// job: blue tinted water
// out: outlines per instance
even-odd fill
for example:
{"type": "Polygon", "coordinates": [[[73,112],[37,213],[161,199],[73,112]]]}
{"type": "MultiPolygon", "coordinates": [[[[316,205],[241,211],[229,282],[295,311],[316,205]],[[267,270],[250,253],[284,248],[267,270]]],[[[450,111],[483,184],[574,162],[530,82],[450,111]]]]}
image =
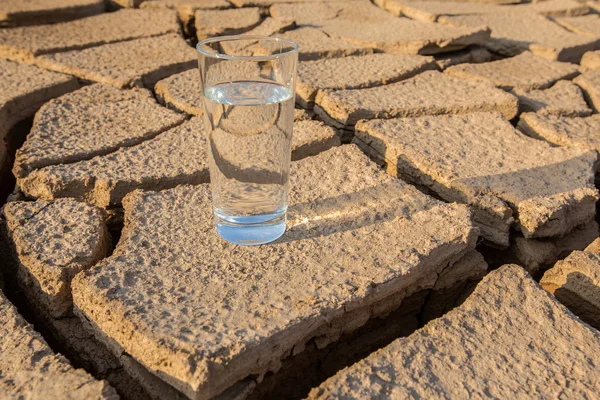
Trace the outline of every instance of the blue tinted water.
{"type": "Polygon", "coordinates": [[[206,112],[205,119],[207,128],[212,197],[217,231],[224,239],[238,244],[255,245],[271,242],[285,233],[285,217],[288,201],[288,182],[291,152],[294,99],[290,88],[269,82],[244,81],[221,84],[204,89],[206,112]]]}

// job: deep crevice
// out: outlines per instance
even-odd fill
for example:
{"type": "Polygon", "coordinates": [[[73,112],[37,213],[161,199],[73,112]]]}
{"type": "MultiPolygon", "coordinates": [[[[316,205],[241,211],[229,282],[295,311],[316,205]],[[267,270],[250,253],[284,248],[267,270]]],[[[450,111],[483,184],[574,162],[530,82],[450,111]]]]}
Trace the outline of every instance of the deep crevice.
{"type": "Polygon", "coordinates": [[[401,305],[385,317],[372,318],[363,326],[352,332],[343,334],[338,340],[319,350],[315,338],[308,342],[304,351],[295,356],[290,355],[283,360],[282,367],[277,373],[267,373],[250,396],[250,400],[261,400],[298,399],[305,398],[312,388],[317,387],[340,370],[365,358],[374,352],[388,345],[397,339],[408,336],[431,320],[440,317],[461,304],[471,294],[479,280],[468,279],[457,283],[452,287],[439,290],[425,289],[410,295],[402,301],[401,305]]]}
{"type": "Polygon", "coordinates": [[[9,271],[5,271],[5,279],[3,292],[10,302],[14,305],[18,312],[27,322],[33,326],[34,330],[41,334],[53,352],[61,354],[67,358],[75,368],[80,368],[82,367],[65,356],[65,348],[59,341],[55,340],[54,336],[36,314],[35,310],[31,306],[24,292],[16,281],[14,274],[6,273],[9,271]]]}
{"type": "MultiPolygon", "coordinates": [[[[86,333],[80,320],[74,316],[53,320],[57,322],[49,322],[52,317],[44,314],[32,303],[16,280],[14,269],[13,273],[5,277],[4,293],[8,299],[16,308],[18,312],[43,338],[53,352],[64,356],[73,368],[85,370],[92,377],[99,380],[106,380],[115,388],[122,399],[143,400],[150,398],[143,388],[128,374],[124,370],[117,358],[102,344],[97,341],[91,333],[84,337],[77,337],[77,339],[65,339],[57,329],[52,327],[51,324],[72,319],[76,321],[77,329],[86,333]],[[88,353],[76,350],[65,342],[69,340],[76,340],[79,346],[93,349],[88,353]],[[96,367],[103,363],[114,365],[100,372],[96,367]],[[99,360],[100,364],[94,364],[99,360]]],[[[74,329],[71,333],[76,333],[74,329]]]]}
{"type": "Polygon", "coordinates": [[[310,340],[303,351],[295,356],[290,356],[284,360],[281,369],[276,373],[267,373],[251,395],[249,400],[268,399],[298,399],[305,398],[312,388],[316,387],[340,370],[366,357],[373,352],[386,346],[398,338],[407,336],[414,332],[419,326],[417,315],[423,304],[429,290],[423,290],[403,299],[401,306],[384,318],[372,318],[364,325],[353,332],[344,334],[336,341],[320,349],[314,339],[310,340]]]}
{"type": "Polygon", "coordinates": [[[111,237],[111,246],[108,253],[105,258],[110,257],[113,253],[120,240],[124,226],[124,210],[120,207],[117,207],[107,210],[108,217],[106,221],[106,225],[109,233],[111,237]]]}
{"type": "Polygon", "coordinates": [[[0,171],[0,204],[2,205],[6,203],[8,198],[13,192],[16,186],[16,180],[12,172],[12,167],[14,163],[16,152],[23,144],[33,125],[33,117],[29,117],[16,124],[7,134],[5,142],[6,146],[6,159],[4,165],[1,166],[0,171]]]}

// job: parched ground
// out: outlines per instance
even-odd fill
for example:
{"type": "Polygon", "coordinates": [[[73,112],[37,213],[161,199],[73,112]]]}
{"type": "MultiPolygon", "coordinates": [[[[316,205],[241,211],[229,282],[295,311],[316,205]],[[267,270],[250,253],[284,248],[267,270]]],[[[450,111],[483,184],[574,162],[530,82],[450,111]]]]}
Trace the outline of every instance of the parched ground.
{"type": "MultiPolygon", "coordinates": [[[[0,12],[0,399],[170,399],[560,398],[596,398],[600,392],[600,234],[598,222],[600,129],[600,1],[594,0],[168,0],[2,0],[0,12]],[[299,56],[291,158],[288,230],[276,243],[244,248],[224,241],[214,231],[210,198],[209,158],[195,44],[202,38],[240,34],[284,37],[299,43],[299,56]]],[[[229,54],[260,55],[270,50],[251,42],[243,46],[227,43],[221,50],[229,54]]]]}

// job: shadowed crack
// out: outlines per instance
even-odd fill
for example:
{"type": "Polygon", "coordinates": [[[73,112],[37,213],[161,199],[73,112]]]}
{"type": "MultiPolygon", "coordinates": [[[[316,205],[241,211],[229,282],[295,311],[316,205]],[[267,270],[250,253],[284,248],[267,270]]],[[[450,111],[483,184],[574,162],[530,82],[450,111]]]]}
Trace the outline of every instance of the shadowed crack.
{"type": "Polygon", "coordinates": [[[46,315],[30,302],[25,293],[19,286],[14,276],[9,276],[4,292],[7,297],[28,323],[32,324],[35,330],[41,334],[53,352],[62,354],[74,368],[81,368],[98,380],[107,380],[117,391],[123,400],[151,398],[131,376],[127,374],[117,358],[106,348],[96,340],[94,336],[86,331],[81,321],[76,317],[69,317],[58,319],[53,319],[48,315],[46,315]],[[65,336],[66,332],[60,330],[61,324],[64,328],[67,324],[71,334],[76,331],[80,333],[68,340],[65,336]],[[84,348],[91,352],[85,354],[84,348]]]}
{"type": "MultiPolygon", "coordinates": [[[[391,343],[395,339],[409,335],[432,319],[439,317],[463,303],[474,289],[480,278],[474,277],[456,283],[451,287],[438,290],[427,289],[421,290],[406,297],[397,308],[385,316],[372,318],[363,326],[352,332],[343,334],[338,340],[324,347],[319,344],[319,338],[313,338],[300,350],[294,348],[282,362],[282,368],[275,374],[268,372],[252,393],[249,399],[298,399],[305,398],[313,387],[316,387],[342,369],[349,366],[391,343]]],[[[450,268],[454,267],[457,263],[451,263],[439,271],[432,287],[436,287],[441,276],[450,268]]],[[[257,379],[249,377],[245,379],[257,379]]]]}

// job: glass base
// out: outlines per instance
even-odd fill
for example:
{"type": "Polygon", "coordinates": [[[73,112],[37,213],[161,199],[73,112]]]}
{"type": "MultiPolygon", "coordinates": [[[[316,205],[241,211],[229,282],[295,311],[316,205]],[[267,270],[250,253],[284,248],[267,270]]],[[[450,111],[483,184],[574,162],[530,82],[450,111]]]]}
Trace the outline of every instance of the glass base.
{"type": "Polygon", "coordinates": [[[286,209],[282,211],[270,214],[264,214],[253,216],[226,216],[215,210],[216,231],[224,239],[234,244],[247,245],[259,245],[269,243],[274,241],[283,235],[286,229],[286,209]]]}

